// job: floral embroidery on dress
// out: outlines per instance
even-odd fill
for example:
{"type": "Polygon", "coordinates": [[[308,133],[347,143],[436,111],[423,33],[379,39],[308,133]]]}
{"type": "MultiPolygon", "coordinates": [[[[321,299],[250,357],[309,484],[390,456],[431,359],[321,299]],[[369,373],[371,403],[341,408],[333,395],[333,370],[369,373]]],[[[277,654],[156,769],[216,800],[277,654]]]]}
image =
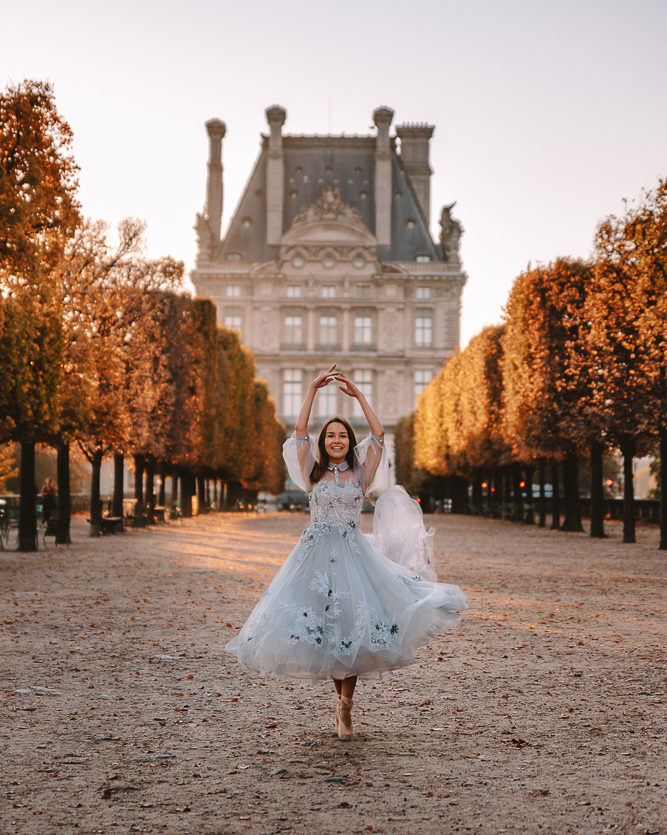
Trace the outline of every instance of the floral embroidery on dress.
{"type": "Polygon", "coordinates": [[[286,604],[283,608],[295,616],[294,626],[285,638],[288,643],[294,645],[298,640],[303,639],[310,644],[322,645],[325,630],[323,618],[313,611],[312,607],[301,607],[295,604],[286,604]]]}
{"type": "Polygon", "coordinates": [[[371,643],[383,647],[387,647],[391,643],[396,641],[396,637],[400,631],[398,624],[391,620],[387,621],[383,621],[378,619],[373,625],[371,632],[371,643]]]}
{"type": "Polygon", "coordinates": [[[310,494],[310,508],[313,527],[326,523],[342,523],[353,528],[357,527],[363,499],[362,488],[357,480],[349,480],[344,482],[320,481],[313,488],[310,494]]]}

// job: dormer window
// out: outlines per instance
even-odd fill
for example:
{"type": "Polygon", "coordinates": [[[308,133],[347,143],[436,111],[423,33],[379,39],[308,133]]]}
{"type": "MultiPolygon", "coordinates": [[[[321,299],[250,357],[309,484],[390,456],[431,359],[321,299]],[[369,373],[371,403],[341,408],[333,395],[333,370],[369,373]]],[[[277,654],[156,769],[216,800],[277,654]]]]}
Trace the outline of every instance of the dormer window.
{"type": "Polygon", "coordinates": [[[429,255],[425,254],[419,254],[415,257],[416,262],[429,262],[431,261],[431,257],[429,255]]]}

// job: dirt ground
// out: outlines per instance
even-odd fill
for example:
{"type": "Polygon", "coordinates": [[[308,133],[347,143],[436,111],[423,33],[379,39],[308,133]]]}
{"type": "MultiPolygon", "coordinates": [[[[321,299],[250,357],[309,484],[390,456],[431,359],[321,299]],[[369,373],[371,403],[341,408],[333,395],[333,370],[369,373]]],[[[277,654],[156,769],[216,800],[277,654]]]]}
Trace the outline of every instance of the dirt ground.
{"type": "Polygon", "coordinates": [[[32,554],[0,553],[1,832],[5,833],[104,832],[237,833],[429,833],[433,832],[656,833],[665,831],[664,552],[658,552],[656,529],[640,529],[638,545],[622,545],[615,525],[606,541],[495,521],[453,516],[434,516],[438,576],[464,587],[471,606],[454,629],[430,641],[414,666],[359,684],[355,696],[355,739],[343,744],[334,735],[334,690],[329,682],[286,682],[246,673],[222,648],[239,627],[308,522],[304,515],[218,515],[92,540],[85,538],[85,521],[74,520],[75,545],[32,554]]]}

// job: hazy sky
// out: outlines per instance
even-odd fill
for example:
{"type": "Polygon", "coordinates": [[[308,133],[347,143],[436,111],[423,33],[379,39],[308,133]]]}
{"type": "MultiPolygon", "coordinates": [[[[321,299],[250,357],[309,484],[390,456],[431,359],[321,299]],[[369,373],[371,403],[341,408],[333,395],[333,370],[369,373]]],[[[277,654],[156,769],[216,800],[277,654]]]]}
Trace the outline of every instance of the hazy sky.
{"type": "Polygon", "coordinates": [[[142,217],[148,224],[148,255],[172,254],[192,269],[195,250],[194,218],[204,204],[207,148],[204,121],[214,116],[226,120],[228,131],[223,147],[225,190],[223,229],[227,224],[257,154],[267,106],[278,102],[288,110],[285,133],[369,133],[372,109],[384,103],[396,110],[395,122],[425,121],[437,126],[431,143],[433,232],[442,203],[457,202],[454,212],[463,224],[462,255],[469,278],[464,295],[462,344],[484,325],[498,321],[513,279],[530,262],[546,262],[560,255],[588,256],[597,222],[667,174],[667,0],[412,0],[408,3],[374,0],[309,1],[147,0],[23,0],[0,0],[0,74],[3,84],[29,77],[53,81],[59,110],[73,127],[85,214],[115,223],[124,216],[142,217]]]}

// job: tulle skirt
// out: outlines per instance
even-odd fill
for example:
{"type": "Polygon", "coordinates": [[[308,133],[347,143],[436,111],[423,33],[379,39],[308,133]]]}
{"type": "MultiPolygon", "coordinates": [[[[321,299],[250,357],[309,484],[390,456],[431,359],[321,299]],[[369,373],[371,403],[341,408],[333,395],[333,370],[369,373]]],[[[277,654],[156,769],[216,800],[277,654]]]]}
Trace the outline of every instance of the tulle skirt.
{"type": "Polygon", "coordinates": [[[375,675],[413,663],[415,650],[430,637],[442,631],[456,620],[456,611],[467,608],[465,595],[458,586],[430,581],[391,560],[377,548],[372,537],[363,535],[357,523],[316,523],[307,529],[257,604],[240,633],[227,644],[225,649],[236,656],[245,667],[263,674],[270,673],[284,677],[317,679],[375,675]]]}

